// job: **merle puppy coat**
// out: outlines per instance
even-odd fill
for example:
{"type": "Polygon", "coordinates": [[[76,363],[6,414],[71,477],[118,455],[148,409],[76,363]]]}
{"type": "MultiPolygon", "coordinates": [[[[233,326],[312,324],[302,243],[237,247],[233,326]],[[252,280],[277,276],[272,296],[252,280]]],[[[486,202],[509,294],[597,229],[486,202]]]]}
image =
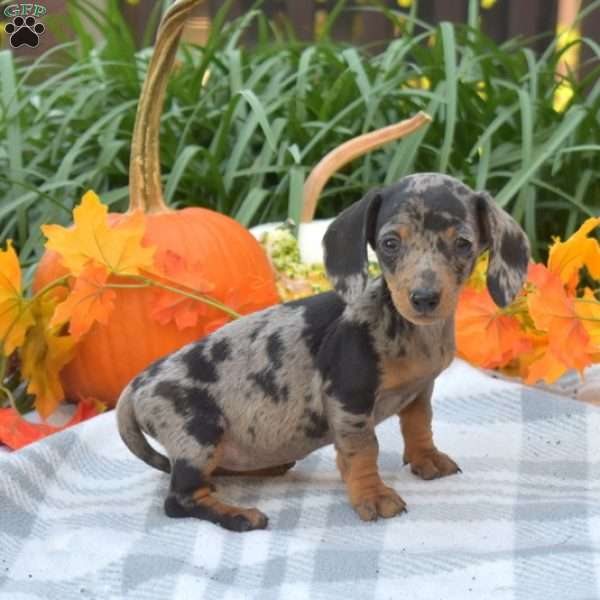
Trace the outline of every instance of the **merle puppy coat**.
{"type": "Polygon", "coordinates": [[[333,443],[337,451],[337,462],[351,504],[362,520],[392,517],[406,509],[403,499],[380,479],[377,466],[378,444],[374,426],[392,415],[399,416],[404,443],[404,460],[418,476],[428,480],[458,472],[457,463],[436,448],[432,438],[431,398],[435,377],[448,366],[454,355],[454,313],[459,292],[472,270],[478,256],[488,248],[490,253],[487,286],[497,305],[506,306],[520,290],[526,274],[530,251],[524,232],[485,192],[477,193],[451,177],[435,174],[416,174],[386,188],[374,190],[346,210],[331,224],[324,238],[325,266],[336,291],[269,308],[238,320],[154,363],[127,386],[118,402],[117,415],[120,434],[131,451],[150,465],[172,474],[165,512],[172,517],[198,517],[239,532],[267,526],[267,517],[258,510],[230,506],[215,496],[210,475],[238,473],[267,475],[281,473],[315,449],[333,443]],[[371,281],[367,277],[367,243],[375,249],[383,275],[371,281]],[[143,434],[153,437],[165,448],[168,458],[152,449],[143,434]]]}

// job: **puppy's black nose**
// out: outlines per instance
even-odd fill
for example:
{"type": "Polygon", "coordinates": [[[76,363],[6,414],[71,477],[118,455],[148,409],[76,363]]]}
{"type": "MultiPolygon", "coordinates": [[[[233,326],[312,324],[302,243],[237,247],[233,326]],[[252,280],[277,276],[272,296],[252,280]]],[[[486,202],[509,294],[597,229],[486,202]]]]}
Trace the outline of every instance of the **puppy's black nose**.
{"type": "Polygon", "coordinates": [[[427,313],[433,311],[438,305],[440,301],[440,294],[438,291],[430,289],[419,288],[412,291],[409,296],[412,305],[419,313],[427,313]]]}

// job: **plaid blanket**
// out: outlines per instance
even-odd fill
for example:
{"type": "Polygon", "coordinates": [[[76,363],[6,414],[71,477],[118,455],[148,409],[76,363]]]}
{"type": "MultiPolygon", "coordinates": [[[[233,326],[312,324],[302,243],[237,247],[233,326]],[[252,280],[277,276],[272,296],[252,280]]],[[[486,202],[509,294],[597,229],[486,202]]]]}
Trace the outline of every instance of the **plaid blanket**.
{"type": "Polygon", "coordinates": [[[402,441],[395,418],[379,426],[381,476],[408,501],[409,514],[366,525],[351,510],[335,467],[332,447],[314,453],[282,478],[261,480],[227,479],[220,492],[239,505],[259,506],[271,519],[268,530],[241,534],[230,533],[204,522],[167,519],[161,510],[169,478],[130,456],[117,435],[111,412],[14,454],[0,455],[0,598],[8,600],[43,599],[211,599],[215,598],[298,599],[368,598],[569,600],[600,597],[600,412],[595,408],[485,376],[457,361],[437,382],[435,396],[435,425],[437,444],[461,464],[463,474],[432,482],[421,481],[402,465],[402,441]]]}

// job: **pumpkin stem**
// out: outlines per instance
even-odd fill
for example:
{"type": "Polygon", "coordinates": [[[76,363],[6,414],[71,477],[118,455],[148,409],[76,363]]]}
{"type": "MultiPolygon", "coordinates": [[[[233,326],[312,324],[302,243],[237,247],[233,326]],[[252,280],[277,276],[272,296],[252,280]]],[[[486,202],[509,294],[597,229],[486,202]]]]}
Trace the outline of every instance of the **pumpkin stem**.
{"type": "Polygon", "coordinates": [[[130,195],[129,212],[140,209],[150,213],[170,211],[164,200],[161,182],[159,143],[160,122],[169,75],[174,63],[182,31],[187,18],[194,7],[200,4],[203,0],[179,0],[167,10],[160,24],[152,56],[139,100],[132,140],[129,179],[129,191],[130,195]]]}
{"type": "Polygon", "coordinates": [[[343,166],[356,158],[382,146],[389,142],[403,137],[415,131],[423,125],[433,120],[429,115],[421,111],[411,118],[400,122],[351,139],[328,153],[312,170],[304,185],[303,200],[303,207],[301,217],[301,222],[310,222],[314,216],[318,199],[323,188],[331,176],[343,166]]]}

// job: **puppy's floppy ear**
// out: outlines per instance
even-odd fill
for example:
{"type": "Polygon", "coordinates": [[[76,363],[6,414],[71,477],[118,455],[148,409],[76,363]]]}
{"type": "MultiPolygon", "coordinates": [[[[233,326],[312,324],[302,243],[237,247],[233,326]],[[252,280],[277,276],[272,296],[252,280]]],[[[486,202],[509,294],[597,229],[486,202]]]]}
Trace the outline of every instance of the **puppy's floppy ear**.
{"type": "Polygon", "coordinates": [[[515,220],[507,213],[497,206],[491,195],[486,192],[477,192],[474,197],[475,211],[479,229],[480,251],[490,248],[490,256],[487,277],[487,287],[494,301],[498,306],[503,307],[511,303],[521,289],[526,278],[530,254],[530,248],[527,236],[515,220]]]}
{"type": "Polygon", "coordinates": [[[327,230],[323,239],[324,259],[327,274],[334,286],[337,293],[348,303],[355,301],[364,291],[367,280],[367,242],[374,246],[375,225],[381,201],[379,190],[371,190],[359,201],[344,210],[331,224],[327,230]]]}

